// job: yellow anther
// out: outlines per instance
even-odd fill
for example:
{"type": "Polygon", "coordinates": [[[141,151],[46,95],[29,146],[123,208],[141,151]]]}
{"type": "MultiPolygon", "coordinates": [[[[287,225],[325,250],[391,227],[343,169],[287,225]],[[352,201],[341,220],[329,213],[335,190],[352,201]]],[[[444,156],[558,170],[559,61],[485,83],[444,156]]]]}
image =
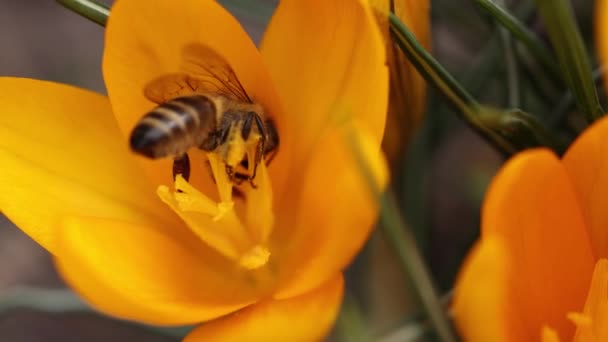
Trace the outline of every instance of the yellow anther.
{"type": "Polygon", "coordinates": [[[234,204],[234,202],[224,203],[226,202],[221,202],[216,205],[217,211],[218,212],[214,215],[212,220],[215,222],[220,221],[225,215],[227,213],[233,210],[234,204]]]}
{"type": "Polygon", "coordinates": [[[260,245],[256,245],[250,250],[244,254],[242,256],[239,261],[239,264],[243,267],[247,269],[252,270],[259,268],[263,266],[268,262],[270,255],[270,251],[265,247],[260,245]]]}

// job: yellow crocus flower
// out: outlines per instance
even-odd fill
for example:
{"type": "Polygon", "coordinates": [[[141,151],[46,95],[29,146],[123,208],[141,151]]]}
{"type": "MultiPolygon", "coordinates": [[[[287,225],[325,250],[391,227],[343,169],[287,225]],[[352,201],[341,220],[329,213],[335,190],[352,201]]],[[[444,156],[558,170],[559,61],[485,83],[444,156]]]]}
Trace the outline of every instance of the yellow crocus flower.
{"type": "Polygon", "coordinates": [[[342,271],[366,241],[377,214],[377,205],[361,172],[361,160],[353,154],[352,137],[359,141],[363,158],[380,188],[387,183],[386,167],[379,149],[384,130],[388,97],[388,74],[383,40],[367,1],[284,0],[278,5],[259,51],[236,20],[213,0],[156,1],[120,0],[113,6],[106,31],[103,70],[108,97],[65,85],[29,79],[0,78],[0,187],[0,211],[52,254],[59,271],[69,285],[98,310],[120,318],[160,325],[201,324],[187,337],[187,341],[280,341],[311,341],[321,339],[329,330],[338,312],[343,290],[342,271]],[[137,119],[156,105],[143,95],[150,81],[179,70],[184,47],[192,44],[206,45],[229,62],[249,95],[274,117],[281,140],[278,154],[270,166],[259,164],[256,190],[245,185],[244,201],[231,198],[231,183],[215,170],[215,184],[204,164],[206,156],[199,150],[191,150],[192,176],[188,183],[183,178],[171,179],[171,160],[156,161],[134,156],[128,149],[128,137],[137,119]]]}

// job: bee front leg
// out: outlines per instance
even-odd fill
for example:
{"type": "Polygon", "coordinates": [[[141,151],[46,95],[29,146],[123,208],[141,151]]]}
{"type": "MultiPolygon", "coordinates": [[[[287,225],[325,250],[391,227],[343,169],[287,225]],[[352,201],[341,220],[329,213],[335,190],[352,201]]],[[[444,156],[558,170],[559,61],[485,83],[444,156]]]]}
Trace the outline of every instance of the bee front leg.
{"type": "Polygon", "coordinates": [[[257,185],[254,182],[254,178],[256,177],[250,177],[252,176],[248,177],[248,180],[250,185],[253,189],[257,189],[257,185]]]}
{"type": "Polygon", "coordinates": [[[234,168],[231,166],[226,164],[225,167],[225,171],[228,176],[230,181],[233,183],[235,183],[236,179],[234,168]]]}
{"type": "Polygon", "coordinates": [[[180,156],[175,158],[173,162],[172,172],[174,180],[176,179],[177,175],[182,175],[183,178],[187,181],[189,180],[190,172],[190,162],[189,157],[187,153],[184,153],[184,154],[180,156]]]}
{"type": "Polygon", "coordinates": [[[248,180],[252,188],[256,190],[257,186],[254,182],[257,174],[257,168],[263,157],[264,143],[263,137],[260,139],[256,145],[254,152],[248,152],[248,159],[252,159],[254,161],[248,163],[249,171],[249,175],[248,180]]]}
{"type": "Polygon", "coordinates": [[[250,170],[250,174],[249,181],[253,189],[257,187],[253,181],[257,174],[257,168],[260,162],[262,162],[266,144],[267,134],[265,127],[259,115],[255,114],[254,117],[255,121],[260,137],[255,147],[255,151],[253,153],[253,164],[251,161],[249,164],[250,170]]]}

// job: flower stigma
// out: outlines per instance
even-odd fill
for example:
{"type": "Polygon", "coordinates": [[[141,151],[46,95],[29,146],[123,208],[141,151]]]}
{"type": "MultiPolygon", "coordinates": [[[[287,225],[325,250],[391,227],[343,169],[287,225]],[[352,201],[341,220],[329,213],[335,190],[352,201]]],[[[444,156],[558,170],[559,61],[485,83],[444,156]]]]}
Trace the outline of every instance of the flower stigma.
{"type": "Polygon", "coordinates": [[[203,242],[224,256],[232,260],[245,269],[253,270],[266,266],[271,254],[267,246],[267,241],[272,229],[274,217],[272,210],[272,189],[264,161],[259,164],[256,179],[257,188],[252,188],[249,184],[245,184],[241,189],[245,194],[245,205],[243,210],[238,210],[232,197],[234,184],[230,180],[226,172],[223,160],[213,153],[207,154],[219,196],[219,203],[214,200],[194,187],[180,175],[176,177],[173,191],[166,185],[158,186],[157,193],[161,200],[171,208],[203,242]]]}

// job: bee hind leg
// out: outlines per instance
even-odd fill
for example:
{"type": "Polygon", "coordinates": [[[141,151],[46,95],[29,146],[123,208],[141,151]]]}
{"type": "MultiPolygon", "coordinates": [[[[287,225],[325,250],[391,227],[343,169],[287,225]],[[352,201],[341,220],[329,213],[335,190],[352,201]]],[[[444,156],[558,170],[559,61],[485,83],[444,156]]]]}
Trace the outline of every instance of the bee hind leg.
{"type": "MultiPolygon", "coordinates": [[[[172,169],[173,180],[175,181],[178,175],[180,175],[187,181],[189,180],[190,172],[190,162],[188,154],[184,152],[184,154],[174,159],[172,169]]],[[[182,192],[182,190],[177,190],[177,192],[182,192]]]]}
{"type": "Polygon", "coordinates": [[[187,153],[184,153],[184,154],[174,159],[173,164],[172,171],[173,177],[175,180],[177,176],[180,175],[187,181],[189,180],[190,172],[190,161],[189,157],[187,153]]]}

